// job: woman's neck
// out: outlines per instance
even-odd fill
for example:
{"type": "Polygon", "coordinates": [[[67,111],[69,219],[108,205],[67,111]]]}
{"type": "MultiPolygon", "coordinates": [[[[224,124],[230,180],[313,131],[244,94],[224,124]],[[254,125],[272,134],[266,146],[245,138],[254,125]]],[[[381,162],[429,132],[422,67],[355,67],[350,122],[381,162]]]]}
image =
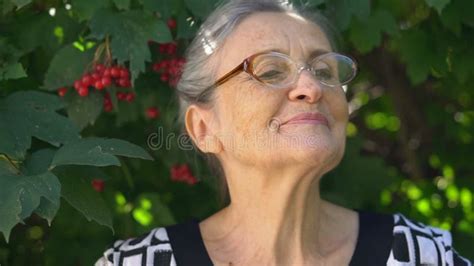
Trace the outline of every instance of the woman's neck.
{"type": "Polygon", "coordinates": [[[215,264],[224,265],[251,265],[290,265],[315,263],[317,261],[322,263],[323,257],[332,252],[335,248],[330,244],[344,240],[336,239],[331,231],[335,228],[328,214],[333,205],[321,200],[319,194],[319,178],[316,172],[301,172],[297,175],[282,171],[265,176],[257,171],[244,171],[238,175],[227,175],[231,200],[231,204],[201,223],[201,229],[206,247],[215,264]]]}

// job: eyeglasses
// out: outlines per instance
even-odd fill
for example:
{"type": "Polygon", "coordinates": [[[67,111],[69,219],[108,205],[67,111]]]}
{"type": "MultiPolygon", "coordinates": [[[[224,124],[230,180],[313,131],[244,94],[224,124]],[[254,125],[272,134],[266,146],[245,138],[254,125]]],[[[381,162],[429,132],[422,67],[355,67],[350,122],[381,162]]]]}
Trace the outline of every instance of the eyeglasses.
{"type": "Polygon", "coordinates": [[[357,65],[354,60],[347,56],[333,52],[328,52],[311,59],[308,63],[302,64],[295,62],[292,58],[285,54],[277,52],[265,52],[255,54],[247,58],[239,65],[216,81],[213,85],[206,90],[218,87],[223,84],[231,78],[243,71],[247,73],[256,80],[266,86],[273,88],[283,88],[294,84],[303,70],[307,70],[311,72],[320,83],[330,87],[341,86],[347,84],[356,76],[357,70],[357,65]]]}

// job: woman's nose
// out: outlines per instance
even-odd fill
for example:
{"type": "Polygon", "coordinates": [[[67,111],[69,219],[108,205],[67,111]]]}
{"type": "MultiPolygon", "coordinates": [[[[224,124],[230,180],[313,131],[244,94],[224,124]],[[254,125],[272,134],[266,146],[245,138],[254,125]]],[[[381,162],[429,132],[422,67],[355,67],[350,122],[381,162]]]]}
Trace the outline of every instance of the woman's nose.
{"type": "Polygon", "coordinates": [[[323,92],[323,86],[316,78],[311,72],[305,69],[301,71],[299,76],[293,88],[289,92],[289,99],[293,101],[301,101],[303,100],[309,103],[314,103],[318,101],[321,97],[323,92]]]}

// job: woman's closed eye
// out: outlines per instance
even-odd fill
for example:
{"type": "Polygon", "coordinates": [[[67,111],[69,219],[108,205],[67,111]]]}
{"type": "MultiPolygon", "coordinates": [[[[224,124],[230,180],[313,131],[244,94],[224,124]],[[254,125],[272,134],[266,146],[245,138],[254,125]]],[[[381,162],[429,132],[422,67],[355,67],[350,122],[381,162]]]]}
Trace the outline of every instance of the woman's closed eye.
{"type": "Polygon", "coordinates": [[[268,69],[270,70],[266,70],[258,74],[258,76],[261,80],[265,80],[280,79],[280,78],[285,76],[286,74],[285,72],[279,69],[268,69]]]}
{"type": "Polygon", "coordinates": [[[320,69],[314,69],[314,73],[318,79],[327,80],[329,80],[333,78],[333,74],[331,70],[327,68],[324,68],[320,69]]]}

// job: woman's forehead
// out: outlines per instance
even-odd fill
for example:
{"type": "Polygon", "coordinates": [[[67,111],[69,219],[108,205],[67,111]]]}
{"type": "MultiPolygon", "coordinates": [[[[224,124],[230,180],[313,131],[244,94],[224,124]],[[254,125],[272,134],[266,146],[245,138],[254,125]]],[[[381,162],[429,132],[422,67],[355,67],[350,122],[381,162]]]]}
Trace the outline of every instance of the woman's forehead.
{"type": "Polygon", "coordinates": [[[224,64],[228,62],[231,65],[239,64],[245,58],[253,54],[265,51],[279,51],[291,55],[309,57],[311,53],[322,51],[331,51],[330,43],[325,34],[319,26],[306,20],[283,13],[267,12],[262,12],[251,15],[240,23],[226,41],[223,46],[221,56],[222,67],[228,69],[224,64]]]}

